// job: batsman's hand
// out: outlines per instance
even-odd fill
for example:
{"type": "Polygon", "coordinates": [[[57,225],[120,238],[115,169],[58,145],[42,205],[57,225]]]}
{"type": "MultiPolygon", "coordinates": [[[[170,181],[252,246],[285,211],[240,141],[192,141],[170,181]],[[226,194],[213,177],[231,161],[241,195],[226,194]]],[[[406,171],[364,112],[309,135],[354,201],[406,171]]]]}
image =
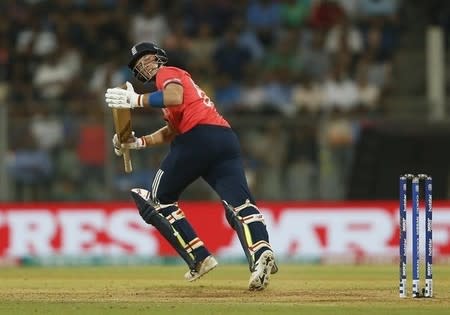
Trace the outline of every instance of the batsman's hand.
{"type": "Polygon", "coordinates": [[[113,139],[112,137],[112,141],[114,148],[114,153],[118,156],[122,156],[123,154],[121,147],[120,141],[119,140],[117,134],[114,134],[113,139]]]}
{"type": "Polygon", "coordinates": [[[106,90],[105,96],[105,100],[110,108],[125,109],[132,109],[138,107],[143,107],[142,95],[135,93],[134,89],[131,83],[127,81],[126,84],[127,89],[117,88],[110,88],[106,90]]]}
{"type": "Polygon", "coordinates": [[[144,136],[140,137],[136,137],[135,134],[135,132],[133,131],[131,136],[128,141],[121,144],[121,149],[131,149],[133,150],[146,148],[147,144],[144,136]]]}

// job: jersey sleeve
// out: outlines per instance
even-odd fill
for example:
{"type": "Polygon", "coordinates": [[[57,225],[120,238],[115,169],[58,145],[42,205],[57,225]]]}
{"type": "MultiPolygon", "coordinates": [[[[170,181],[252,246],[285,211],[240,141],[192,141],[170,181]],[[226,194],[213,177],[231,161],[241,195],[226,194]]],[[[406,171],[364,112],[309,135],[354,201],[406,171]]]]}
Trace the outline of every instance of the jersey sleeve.
{"type": "Polygon", "coordinates": [[[158,89],[161,90],[165,88],[169,83],[176,83],[182,85],[182,80],[183,72],[182,70],[169,67],[165,67],[161,69],[160,69],[157,74],[156,84],[158,89]]]}

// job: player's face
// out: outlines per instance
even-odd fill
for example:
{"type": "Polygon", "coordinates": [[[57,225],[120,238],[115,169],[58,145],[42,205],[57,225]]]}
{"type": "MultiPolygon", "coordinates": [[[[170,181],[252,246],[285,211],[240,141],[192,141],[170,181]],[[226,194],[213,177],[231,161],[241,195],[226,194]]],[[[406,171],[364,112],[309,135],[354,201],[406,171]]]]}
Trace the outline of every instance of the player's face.
{"type": "Polygon", "coordinates": [[[155,55],[152,55],[148,54],[150,55],[145,55],[138,60],[134,68],[134,72],[136,77],[140,80],[143,81],[147,81],[151,80],[158,70],[159,66],[155,55]]]}

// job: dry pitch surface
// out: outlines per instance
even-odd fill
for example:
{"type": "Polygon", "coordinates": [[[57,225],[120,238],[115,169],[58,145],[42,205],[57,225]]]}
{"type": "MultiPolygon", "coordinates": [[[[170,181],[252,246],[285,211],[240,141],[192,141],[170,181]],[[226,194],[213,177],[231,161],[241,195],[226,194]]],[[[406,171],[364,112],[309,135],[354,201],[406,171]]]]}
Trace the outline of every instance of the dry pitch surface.
{"type": "Polygon", "coordinates": [[[169,314],[224,314],[228,315],[239,314],[251,315],[276,314],[375,314],[379,315],[406,314],[410,315],[423,314],[450,314],[450,265],[437,265],[434,270],[435,282],[434,289],[435,297],[431,299],[399,299],[398,294],[398,266],[363,265],[357,266],[281,265],[279,273],[273,276],[269,289],[261,292],[250,292],[246,290],[248,275],[247,267],[243,265],[220,265],[217,269],[196,282],[190,283],[185,282],[182,277],[185,271],[184,266],[93,267],[66,267],[50,268],[42,267],[0,268],[0,314],[81,314],[85,315],[98,314],[156,314],[160,315],[169,314]]]}

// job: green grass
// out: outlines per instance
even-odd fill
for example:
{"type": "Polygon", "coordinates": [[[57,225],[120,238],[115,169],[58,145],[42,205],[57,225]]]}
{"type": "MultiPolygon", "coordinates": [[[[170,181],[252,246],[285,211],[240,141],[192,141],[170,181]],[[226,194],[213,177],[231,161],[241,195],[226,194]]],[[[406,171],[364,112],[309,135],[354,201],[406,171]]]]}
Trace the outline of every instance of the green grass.
{"type": "Polygon", "coordinates": [[[289,314],[380,314],[385,315],[406,314],[410,315],[423,314],[449,314],[450,306],[450,265],[437,265],[434,269],[434,297],[430,299],[399,299],[398,294],[398,266],[362,265],[353,266],[295,265],[280,265],[280,272],[272,277],[269,288],[261,292],[247,292],[248,268],[243,265],[220,265],[217,269],[196,282],[188,284],[182,277],[186,269],[181,266],[88,267],[60,267],[54,268],[38,267],[0,268],[0,314],[60,314],[64,315],[77,314],[89,315],[94,314],[156,314],[160,315],[169,314],[224,314],[229,315],[240,314],[251,315],[276,314],[280,315],[289,314]]]}

